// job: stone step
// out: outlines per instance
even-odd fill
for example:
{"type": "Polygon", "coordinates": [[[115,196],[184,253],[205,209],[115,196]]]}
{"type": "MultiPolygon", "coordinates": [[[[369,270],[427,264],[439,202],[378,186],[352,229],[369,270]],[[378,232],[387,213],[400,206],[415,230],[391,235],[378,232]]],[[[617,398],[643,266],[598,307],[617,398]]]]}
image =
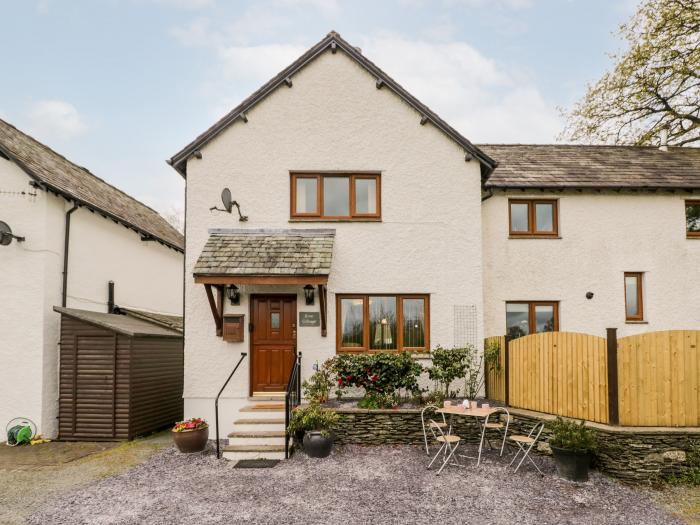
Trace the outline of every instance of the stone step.
{"type": "Polygon", "coordinates": [[[284,426],[285,422],[284,418],[243,418],[234,420],[234,431],[246,432],[269,431],[284,431],[284,426]]]}
{"type": "Polygon", "coordinates": [[[269,437],[284,437],[286,433],[282,430],[277,430],[263,431],[265,430],[247,431],[235,430],[227,435],[230,438],[239,438],[262,437],[260,438],[269,437]]]}
{"type": "Polygon", "coordinates": [[[246,405],[239,410],[239,413],[250,415],[252,418],[259,419],[276,420],[280,419],[284,420],[284,404],[269,404],[255,403],[257,404],[246,405]]]}
{"type": "Polygon", "coordinates": [[[228,445],[223,448],[223,457],[228,460],[255,459],[284,459],[285,453],[284,444],[280,445],[228,445]]]}

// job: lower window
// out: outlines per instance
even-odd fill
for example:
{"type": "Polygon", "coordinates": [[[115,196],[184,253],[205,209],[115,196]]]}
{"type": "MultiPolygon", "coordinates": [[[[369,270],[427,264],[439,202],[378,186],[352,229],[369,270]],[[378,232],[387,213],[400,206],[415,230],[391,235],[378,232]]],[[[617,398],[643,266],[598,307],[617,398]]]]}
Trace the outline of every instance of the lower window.
{"type": "Polygon", "coordinates": [[[337,352],[390,351],[408,350],[415,351],[429,351],[429,296],[412,294],[408,295],[354,295],[336,295],[337,325],[337,352]]]}
{"type": "Polygon", "coordinates": [[[512,339],[534,333],[559,331],[558,302],[552,301],[537,301],[535,302],[506,302],[506,332],[512,339]]]}

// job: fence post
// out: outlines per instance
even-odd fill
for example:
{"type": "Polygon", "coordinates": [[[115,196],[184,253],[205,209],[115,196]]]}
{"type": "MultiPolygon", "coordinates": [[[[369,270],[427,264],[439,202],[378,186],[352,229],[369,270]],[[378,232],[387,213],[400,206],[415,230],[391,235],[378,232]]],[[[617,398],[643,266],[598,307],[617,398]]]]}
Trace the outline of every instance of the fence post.
{"type": "Polygon", "coordinates": [[[504,361],[505,359],[504,368],[504,382],[505,380],[504,389],[504,402],[506,406],[509,406],[509,372],[510,374],[509,365],[509,344],[511,337],[508,335],[504,335],[504,361]]]}
{"type": "Polygon", "coordinates": [[[618,388],[618,371],[617,352],[618,348],[616,328],[607,328],[607,371],[608,393],[608,412],[609,424],[614,425],[619,425],[618,388]]]}

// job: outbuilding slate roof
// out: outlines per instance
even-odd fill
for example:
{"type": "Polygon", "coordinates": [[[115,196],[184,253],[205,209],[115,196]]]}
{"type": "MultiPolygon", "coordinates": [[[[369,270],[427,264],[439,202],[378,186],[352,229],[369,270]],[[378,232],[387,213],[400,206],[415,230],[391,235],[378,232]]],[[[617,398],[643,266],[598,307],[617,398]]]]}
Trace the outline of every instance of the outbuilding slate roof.
{"type": "Polygon", "coordinates": [[[141,310],[131,308],[119,307],[120,313],[130,316],[167,328],[183,333],[183,317],[181,316],[157,313],[141,310]]]}
{"type": "Polygon", "coordinates": [[[220,276],[225,275],[250,276],[328,275],[330,271],[335,233],[334,229],[236,229],[232,230],[210,230],[210,235],[194,268],[194,275],[220,276]]]}
{"type": "Polygon", "coordinates": [[[498,166],[485,182],[485,188],[544,188],[677,189],[700,189],[700,148],[685,148],[669,147],[667,152],[655,147],[622,146],[556,145],[501,145],[485,144],[478,146],[498,161],[498,166]]]}
{"type": "Polygon", "coordinates": [[[54,311],[72,318],[131,337],[163,337],[182,338],[182,333],[164,327],[160,325],[130,316],[117,314],[111,314],[78,309],[54,306],[54,311]]]}
{"type": "Polygon", "coordinates": [[[0,153],[14,162],[42,187],[48,189],[95,211],[103,214],[135,230],[145,237],[157,240],[179,251],[184,251],[184,237],[160,215],[154,210],[96,176],[86,169],[75,164],[45,145],[6,122],[0,119],[0,153]]]}

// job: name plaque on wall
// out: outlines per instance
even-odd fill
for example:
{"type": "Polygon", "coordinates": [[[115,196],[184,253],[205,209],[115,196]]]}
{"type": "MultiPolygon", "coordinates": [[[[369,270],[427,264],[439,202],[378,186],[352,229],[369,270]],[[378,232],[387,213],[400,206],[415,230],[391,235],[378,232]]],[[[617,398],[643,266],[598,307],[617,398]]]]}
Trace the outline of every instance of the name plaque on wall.
{"type": "Polygon", "coordinates": [[[299,312],[299,327],[316,327],[320,326],[320,312],[299,312]]]}

